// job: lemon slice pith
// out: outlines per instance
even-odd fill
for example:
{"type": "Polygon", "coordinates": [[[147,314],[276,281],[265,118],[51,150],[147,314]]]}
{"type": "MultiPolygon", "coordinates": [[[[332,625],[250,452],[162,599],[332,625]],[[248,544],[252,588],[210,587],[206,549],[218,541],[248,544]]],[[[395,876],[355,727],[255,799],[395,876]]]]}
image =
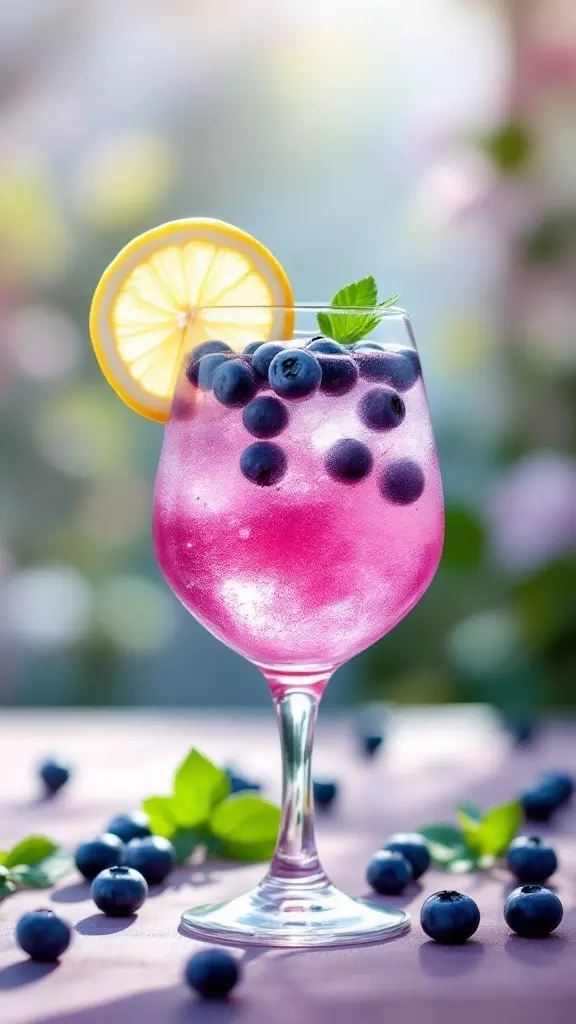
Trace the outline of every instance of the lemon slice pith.
{"type": "Polygon", "coordinates": [[[292,311],[270,307],[292,307],[293,295],[287,276],[275,257],[251,235],[220,220],[192,218],[166,223],[139,236],[122,249],[104,273],[95,291],[90,313],[90,335],[99,364],[110,385],[133,410],[160,422],[167,422],[174,388],[183,354],[204,341],[219,339],[240,352],[250,341],[291,338],[293,326],[292,311]]]}

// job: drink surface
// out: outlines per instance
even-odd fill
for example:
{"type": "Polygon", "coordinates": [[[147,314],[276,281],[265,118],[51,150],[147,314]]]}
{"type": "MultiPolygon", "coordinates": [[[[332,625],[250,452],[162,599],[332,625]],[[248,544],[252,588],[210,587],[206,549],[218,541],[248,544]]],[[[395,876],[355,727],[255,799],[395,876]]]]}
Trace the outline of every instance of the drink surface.
{"type": "MultiPolygon", "coordinates": [[[[193,355],[179,382],[164,440],[154,497],[154,538],[158,561],[167,582],[186,608],[219,638],[257,664],[272,668],[321,669],[337,666],[388,632],[417,603],[436,571],[443,543],[443,507],[440,477],[425,392],[415,351],[379,348],[340,355],[313,353],[323,368],[322,386],[307,397],[284,395],[255,373],[256,385],[231,406],[221,402],[230,398],[230,376],[200,360],[208,371],[203,382],[193,355]],[[324,387],[329,360],[337,371],[354,362],[353,380],[340,389],[324,387]],[[418,370],[397,382],[386,367],[401,360],[418,370]],[[262,398],[273,399],[271,408],[259,407],[264,416],[250,415],[262,398]]],[[[299,344],[283,341],[280,357],[299,344]]],[[[252,374],[254,354],[243,361],[252,374]]]]}

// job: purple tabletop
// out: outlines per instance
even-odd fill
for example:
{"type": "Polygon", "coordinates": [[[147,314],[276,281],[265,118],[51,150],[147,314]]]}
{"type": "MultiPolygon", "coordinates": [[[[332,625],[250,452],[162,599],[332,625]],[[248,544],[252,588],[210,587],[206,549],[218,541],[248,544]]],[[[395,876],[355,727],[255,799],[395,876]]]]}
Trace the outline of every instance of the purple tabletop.
{"type": "MultiPolygon", "coordinates": [[[[73,874],[49,892],[19,892],[0,905],[0,1022],[7,1024],[121,1024],[133,1020],[145,1024],[324,1024],[418,1024],[470,1024],[507,1022],[562,1024],[576,1020],[576,937],[575,918],[576,810],[561,814],[553,830],[562,866],[554,880],[566,912],[558,931],[544,941],[514,937],[503,923],[502,908],[511,880],[504,869],[455,878],[433,870],[400,897],[381,898],[383,903],[405,906],[412,914],[412,931],[394,941],[367,947],[320,951],[250,947],[234,950],[243,963],[243,982],[228,1003],[200,1003],[180,981],[185,960],[202,945],[177,932],[181,911],[190,906],[239,894],[261,878],[263,865],[211,864],[177,870],[165,886],[154,892],[135,918],[114,920],[97,913],[86,886],[73,874]],[[483,919],[473,940],[461,947],[441,947],[427,940],[419,925],[419,909],[426,895],[447,886],[470,894],[479,905],[483,919]],[[56,967],[32,964],[14,943],[14,923],[25,910],[49,904],[75,925],[73,944],[56,967]]],[[[278,798],[279,758],[273,715],[84,711],[80,712],[4,712],[0,730],[0,848],[30,833],[45,833],[68,848],[100,831],[112,813],[137,807],[143,795],[167,792],[173,768],[192,744],[219,762],[232,760],[265,783],[269,795],[278,798]],[[75,764],[75,775],[66,792],[49,804],[35,801],[34,765],[42,755],[55,751],[75,764]]],[[[315,761],[316,770],[338,776],[343,794],[335,812],[319,818],[317,832],[322,859],[334,882],[352,894],[366,895],[364,872],[367,859],[391,831],[411,829],[428,821],[451,820],[454,803],[465,799],[486,806],[510,797],[545,765],[576,770],[575,732],[568,724],[550,725],[530,749],[514,750],[484,709],[399,710],[392,715],[386,752],[370,763],[357,754],[349,720],[325,716],[320,724],[315,761]]]]}

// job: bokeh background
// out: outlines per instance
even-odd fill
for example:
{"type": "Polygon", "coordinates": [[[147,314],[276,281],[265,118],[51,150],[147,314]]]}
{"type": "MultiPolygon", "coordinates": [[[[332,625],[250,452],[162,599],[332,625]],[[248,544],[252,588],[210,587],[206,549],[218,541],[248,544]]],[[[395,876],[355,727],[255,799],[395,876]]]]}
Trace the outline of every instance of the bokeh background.
{"type": "Polygon", "coordinates": [[[388,637],[338,673],[326,697],[333,704],[384,699],[415,703],[487,700],[512,715],[575,702],[576,662],[576,11],[572,0],[476,0],[139,0],[39,0],[0,5],[0,701],[7,705],[206,704],[257,705],[270,699],[258,672],[203,631],[179,606],[155,566],[150,536],[150,501],[162,429],[127,410],[106,385],[96,366],[86,329],[90,298],[104,266],[133,235],[166,219],[207,214],[237,223],[263,240],[284,263],[299,300],[327,301],[340,286],[372,272],[383,294],[397,293],[412,315],[425,370],[447,501],[447,543],[441,570],[419,607],[388,637]]]}

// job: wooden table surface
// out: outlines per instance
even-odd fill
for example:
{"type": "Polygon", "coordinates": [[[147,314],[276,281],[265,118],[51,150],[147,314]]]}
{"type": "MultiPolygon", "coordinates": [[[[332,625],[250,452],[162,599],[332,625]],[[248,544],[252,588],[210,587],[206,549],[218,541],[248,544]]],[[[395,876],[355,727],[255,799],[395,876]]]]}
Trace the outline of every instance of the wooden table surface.
{"type": "MultiPolygon", "coordinates": [[[[573,1023],[576,1019],[576,809],[569,809],[558,818],[553,831],[562,866],[554,881],[566,912],[558,932],[542,942],[512,936],[502,919],[502,905],[511,883],[504,869],[457,878],[432,871],[398,898],[381,898],[390,905],[405,905],[413,915],[413,931],[397,940],[375,946],[326,951],[272,950],[256,947],[235,951],[244,964],[244,981],[227,1003],[201,1004],[180,981],[186,957],[202,945],[178,933],[179,913],[188,906],[237,895],[259,880],[264,867],[215,864],[178,870],[132,919],[114,920],[101,915],[90,900],[87,886],[72,874],[50,892],[21,892],[0,904],[0,1024],[185,1024],[325,1024],[436,1024],[573,1023]],[[469,893],[478,903],[483,917],[475,938],[462,947],[445,948],[428,941],[419,926],[419,909],[426,895],[448,885],[469,893]],[[56,967],[31,964],[13,941],[14,923],[25,910],[49,904],[74,924],[75,932],[71,947],[56,967]]],[[[175,765],[193,743],[217,761],[236,760],[244,770],[265,781],[268,795],[278,798],[279,756],[273,715],[208,714],[191,711],[173,713],[84,711],[4,712],[0,724],[0,848],[32,832],[43,832],[71,849],[81,840],[99,832],[113,813],[137,807],[142,796],[166,791],[175,765]],[[77,768],[72,782],[60,798],[45,804],[35,800],[34,763],[51,751],[71,760],[77,768]]],[[[338,776],[343,794],[336,811],[318,821],[318,840],[324,863],[334,882],[352,894],[367,894],[363,875],[368,858],[390,832],[452,817],[454,802],[466,799],[484,806],[509,798],[546,766],[576,770],[576,729],[569,723],[552,723],[530,749],[515,750],[484,709],[395,711],[385,754],[369,763],[356,754],[349,720],[321,715],[315,769],[338,776]]]]}

